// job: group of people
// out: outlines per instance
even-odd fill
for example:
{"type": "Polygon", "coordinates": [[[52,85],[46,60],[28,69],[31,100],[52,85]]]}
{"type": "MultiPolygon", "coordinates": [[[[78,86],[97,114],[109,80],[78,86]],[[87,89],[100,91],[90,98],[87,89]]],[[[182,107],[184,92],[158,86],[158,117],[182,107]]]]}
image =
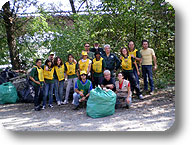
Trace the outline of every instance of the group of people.
{"type": "Polygon", "coordinates": [[[144,98],[140,89],[139,79],[140,71],[140,67],[142,64],[142,73],[144,81],[144,91],[148,93],[148,78],[150,85],[150,94],[153,94],[154,90],[154,86],[152,68],[152,59],[154,63],[153,71],[157,69],[156,57],[154,50],[148,47],[148,41],[143,39],[142,43],[142,47],[141,51],[136,49],[133,41],[128,42],[128,48],[124,47],[120,49],[120,59],[116,54],[111,52],[111,48],[109,44],[104,45],[104,49],[99,47],[99,43],[97,42],[94,43],[94,48],[90,49],[90,43],[84,43],[84,49],[81,53],[80,60],[77,61],[72,54],[68,54],[67,60],[64,64],[60,57],[54,57],[53,51],[43,65],[41,59],[36,59],[36,65],[32,69],[30,73],[30,79],[34,88],[35,92],[34,103],[35,111],[39,111],[42,109],[46,109],[47,97],[49,96],[48,106],[53,108],[53,94],[55,95],[56,99],[58,105],[68,104],[69,96],[70,89],[73,83],[74,88],[73,99],[74,110],[77,110],[80,106],[80,104],[84,103],[88,100],[90,93],[92,89],[98,86],[106,90],[110,89],[117,94],[116,108],[121,102],[125,102],[127,108],[131,105],[132,97],[132,92],[135,91],[140,100],[144,98]],[[65,96],[63,98],[64,82],[67,78],[67,84],[65,96]],[[116,79],[116,73],[117,75],[117,82],[116,79]],[[120,69],[120,72],[117,71],[120,69]],[[43,103],[41,103],[43,99],[43,103]]]}

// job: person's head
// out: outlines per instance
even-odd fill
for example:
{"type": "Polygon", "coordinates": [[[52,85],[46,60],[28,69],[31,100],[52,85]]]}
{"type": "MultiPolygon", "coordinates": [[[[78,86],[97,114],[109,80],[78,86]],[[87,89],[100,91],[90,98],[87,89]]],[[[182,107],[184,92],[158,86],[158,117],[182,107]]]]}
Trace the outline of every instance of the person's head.
{"type": "Polygon", "coordinates": [[[55,66],[59,66],[63,65],[62,59],[60,57],[56,57],[54,60],[54,64],[55,66]]]}
{"type": "Polygon", "coordinates": [[[69,62],[73,62],[74,58],[72,54],[68,54],[68,60],[69,62]]]}
{"type": "Polygon", "coordinates": [[[52,51],[49,56],[49,59],[52,61],[54,58],[54,53],[52,51]]]}
{"type": "Polygon", "coordinates": [[[134,48],[135,46],[133,41],[129,41],[128,46],[130,50],[134,50],[134,48]]]}
{"type": "Polygon", "coordinates": [[[142,47],[145,49],[147,49],[149,44],[150,43],[146,40],[142,40],[142,47]]]}
{"type": "Polygon", "coordinates": [[[99,60],[101,56],[99,51],[96,51],[95,54],[96,59],[99,60]]]}
{"type": "Polygon", "coordinates": [[[85,43],[84,46],[85,50],[88,51],[89,51],[90,45],[89,43],[85,43]]]}
{"type": "Polygon", "coordinates": [[[111,72],[109,70],[105,70],[103,74],[104,74],[104,77],[108,82],[111,78],[111,72]]]}
{"type": "Polygon", "coordinates": [[[42,60],[40,59],[36,59],[36,65],[39,67],[41,67],[42,63],[42,60]]]}
{"type": "Polygon", "coordinates": [[[82,53],[82,59],[86,60],[87,59],[87,55],[88,55],[86,51],[82,51],[81,55],[82,53]]]}
{"type": "Polygon", "coordinates": [[[85,81],[87,79],[87,75],[86,71],[80,71],[79,80],[85,81]]]}
{"type": "Polygon", "coordinates": [[[99,47],[99,43],[97,42],[94,43],[94,48],[98,49],[97,48],[99,47]]]}
{"type": "Polygon", "coordinates": [[[123,47],[124,48],[121,48],[120,52],[122,56],[127,56],[128,55],[128,51],[127,48],[123,47]]]}
{"type": "Polygon", "coordinates": [[[105,52],[108,54],[110,53],[111,49],[109,44],[105,44],[107,45],[104,45],[105,52]]]}
{"type": "Polygon", "coordinates": [[[124,78],[124,76],[122,72],[119,72],[117,77],[119,81],[122,81],[124,78]]]}
{"type": "Polygon", "coordinates": [[[52,67],[52,61],[49,59],[48,58],[45,62],[45,65],[49,66],[47,67],[52,67]]]}

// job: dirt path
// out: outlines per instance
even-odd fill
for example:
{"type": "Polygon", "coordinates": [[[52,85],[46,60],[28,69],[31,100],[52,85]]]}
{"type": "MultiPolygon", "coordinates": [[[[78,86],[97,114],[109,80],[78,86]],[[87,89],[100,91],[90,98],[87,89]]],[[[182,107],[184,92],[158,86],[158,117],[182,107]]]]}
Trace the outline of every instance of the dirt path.
{"type": "Polygon", "coordinates": [[[24,131],[79,131],[147,131],[163,131],[169,129],[173,124],[175,120],[175,95],[174,88],[170,88],[168,89],[159,91],[152,96],[147,95],[143,101],[138,100],[137,98],[133,98],[133,103],[131,109],[117,109],[114,115],[102,118],[94,119],[91,118],[86,115],[86,109],[81,109],[77,111],[73,111],[71,104],[60,106],[54,105],[54,108],[48,108],[39,112],[33,111],[33,104],[18,104],[0,105],[0,121],[6,129],[24,131]]]}

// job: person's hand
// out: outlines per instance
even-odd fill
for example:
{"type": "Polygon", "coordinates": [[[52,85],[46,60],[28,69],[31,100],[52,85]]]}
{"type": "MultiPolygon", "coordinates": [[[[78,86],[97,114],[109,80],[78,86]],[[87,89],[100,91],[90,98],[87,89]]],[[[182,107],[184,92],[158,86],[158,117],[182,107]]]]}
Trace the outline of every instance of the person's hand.
{"type": "Polygon", "coordinates": [[[140,72],[138,71],[137,73],[139,77],[140,73],[140,72]]]}
{"type": "Polygon", "coordinates": [[[39,85],[40,85],[40,82],[38,81],[34,82],[39,85]]]}
{"type": "Polygon", "coordinates": [[[153,68],[154,71],[157,70],[157,66],[156,64],[153,68]]]}
{"type": "Polygon", "coordinates": [[[73,60],[76,65],[77,63],[77,61],[75,59],[73,60]]]}
{"type": "Polygon", "coordinates": [[[131,103],[130,102],[129,98],[128,96],[126,100],[127,104],[131,103]]]}
{"type": "Polygon", "coordinates": [[[81,100],[84,101],[85,101],[86,97],[84,95],[84,98],[83,96],[81,100]]]}
{"type": "Polygon", "coordinates": [[[80,91],[79,93],[82,98],[84,95],[81,91],[80,91]]]}
{"type": "Polygon", "coordinates": [[[47,71],[49,70],[47,65],[45,68],[46,72],[47,71]]]}
{"type": "Polygon", "coordinates": [[[131,57],[135,58],[134,54],[133,56],[132,54],[131,57]]]}

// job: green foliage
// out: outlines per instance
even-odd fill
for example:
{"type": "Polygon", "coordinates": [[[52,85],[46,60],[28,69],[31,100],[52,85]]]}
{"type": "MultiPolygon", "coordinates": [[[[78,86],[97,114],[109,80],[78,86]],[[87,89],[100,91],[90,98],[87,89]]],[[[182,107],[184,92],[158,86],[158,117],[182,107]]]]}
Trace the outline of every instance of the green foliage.
{"type": "MultiPolygon", "coordinates": [[[[67,60],[67,55],[70,53],[74,55],[76,59],[79,59],[79,54],[84,48],[84,43],[88,41],[91,45],[97,40],[101,45],[106,44],[110,44],[114,52],[119,55],[120,48],[126,46],[129,40],[133,40],[137,49],[142,49],[141,40],[146,39],[149,41],[150,47],[154,49],[157,57],[158,70],[154,74],[155,83],[162,88],[166,84],[174,83],[175,79],[175,13],[174,8],[163,0],[127,0],[129,1],[121,0],[102,0],[98,10],[91,13],[92,7],[91,5],[88,9],[88,13],[83,14],[61,15],[54,15],[46,13],[44,9],[40,7],[40,16],[35,17],[25,25],[25,31],[18,36],[17,45],[20,50],[21,58],[23,64],[30,66],[29,59],[32,63],[35,58],[40,57],[47,58],[50,51],[53,51],[65,61],[67,60]],[[41,56],[39,53],[41,49],[45,50],[41,56]]],[[[7,63],[8,61],[3,59],[8,57],[7,49],[8,50],[6,39],[2,38],[0,41],[1,51],[0,56],[2,56],[0,60],[1,63],[7,63]]],[[[5,30],[3,26],[0,26],[1,32],[1,36],[5,36],[5,30]]]]}

